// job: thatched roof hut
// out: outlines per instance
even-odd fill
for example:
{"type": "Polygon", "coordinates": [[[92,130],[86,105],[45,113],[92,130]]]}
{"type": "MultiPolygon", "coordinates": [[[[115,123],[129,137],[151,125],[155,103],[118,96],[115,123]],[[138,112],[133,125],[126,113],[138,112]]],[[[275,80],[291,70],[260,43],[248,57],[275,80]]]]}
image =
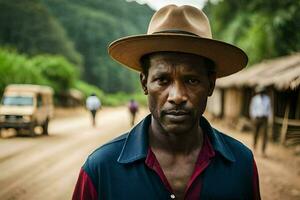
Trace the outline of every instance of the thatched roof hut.
{"type": "Polygon", "coordinates": [[[250,87],[254,87],[258,85],[266,87],[273,86],[278,90],[289,90],[287,89],[293,90],[300,86],[300,53],[296,53],[291,55],[270,60],[267,60],[260,63],[247,68],[237,73],[227,77],[223,78],[217,80],[217,87],[223,88],[234,87],[243,87],[247,86],[250,87]]]}
{"type": "Polygon", "coordinates": [[[268,93],[271,98],[273,109],[272,116],[269,121],[274,138],[281,138],[283,143],[288,137],[296,137],[296,139],[300,141],[300,52],[291,55],[264,61],[258,64],[256,64],[228,77],[218,79],[216,85],[216,90],[221,91],[222,97],[217,99],[222,105],[222,113],[221,117],[228,119],[239,121],[242,119],[249,119],[249,105],[256,86],[268,88],[268,93]]]}

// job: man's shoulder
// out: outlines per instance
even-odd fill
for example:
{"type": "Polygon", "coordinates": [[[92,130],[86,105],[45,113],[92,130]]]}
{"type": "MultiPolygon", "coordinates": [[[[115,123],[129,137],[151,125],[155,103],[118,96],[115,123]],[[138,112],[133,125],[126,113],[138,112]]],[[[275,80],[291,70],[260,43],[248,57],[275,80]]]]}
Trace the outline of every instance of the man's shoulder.
{"type": "Polygon", "coordinates": [[[117,162],[118,157],[121,152],[125,141],[128,135],[128,133],[126,133],[122,135],[103,145],[99,147],[91,153],[88,157],[87,161],[89,164],[90,165],[97,165],[109,162],[117,162]]]}
{"type": "Polygon", "coordinates": [[[108,172],[114,169],[118,166],[117,162],[119,155],[122,150],[123,145],[127,137],[128,133],[126,133],[122,135],[103,145],[98,148],[91,153],[86,160],[83,166],[82,167],[83,170],[91,179],[93,183],[96,188],[98,187],[99,179],[104,174],[108,174],[108,172]]]}
{"type": "Polygon", "coordinates": [[[239,156],[245,156],[252,159],[253,155],[252,156],[252,152],[248,147],[238,140],[232,137],[227,134],[217,130],[218,129],[214,129],[214,132],[222,139],[226,146],[228,146],[231,151],[235,156],[237,159],[241,157],[239,156]]]}

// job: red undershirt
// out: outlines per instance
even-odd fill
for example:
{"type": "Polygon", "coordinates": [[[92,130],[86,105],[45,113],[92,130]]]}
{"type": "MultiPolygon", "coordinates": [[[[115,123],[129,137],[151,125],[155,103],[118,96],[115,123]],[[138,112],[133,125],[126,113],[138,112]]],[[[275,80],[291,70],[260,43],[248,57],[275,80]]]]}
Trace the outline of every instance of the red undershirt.
{"type": "MultiPolygon", "coordinates": [[[[205,169],[209,164],[211,160],[211,158],[215,156],[215,153],[211,144],[208,138],[205,134],[204,139],[203,146],[198,156],[193,174],[188,182],[187,186],[185,190],[185,198],[183,198],[187,200],[192,199],[200,199],[201,185],[201,179],[200,175],[205,169]]],[[[161,179],[167,189],[173,194],[175,194],[174,193],[162,169],[151,148],[149,148],[145,163],[148,167],[156,172],[161,179]]]]}

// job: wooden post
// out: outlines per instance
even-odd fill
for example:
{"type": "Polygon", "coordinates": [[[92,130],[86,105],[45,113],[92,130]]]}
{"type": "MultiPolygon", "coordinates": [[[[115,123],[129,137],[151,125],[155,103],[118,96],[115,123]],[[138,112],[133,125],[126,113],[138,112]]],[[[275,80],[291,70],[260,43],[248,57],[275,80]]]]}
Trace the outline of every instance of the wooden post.
{"type": "Polygon", "coordinates": [[[271,116],[268,117],[268,136],[272,136],[272,140],[275,141],[274,128],[274,119],[276,110],[275,109],[275,100],[274,96],[275,96],[274,88],[272,87],[270,90],[269,94],[271,102],[270,101],[271,105],[271,116]]]}
{"type": "Polygon", "coordinates": [[[295,119],[300,119],[300,104],[299,106],[300,98],[300,89],[298,89],[298,97],[296,103],[296,108],[295,119]]]}
{"type": "Polygon", "coordinates": [[[281,131],[281,143],[284,144],[286,139],[286,137],[288,126],[289,113],[290,107],[290,100],[289,100],[286,107],[284,117],[282,124],[281,131]]]}

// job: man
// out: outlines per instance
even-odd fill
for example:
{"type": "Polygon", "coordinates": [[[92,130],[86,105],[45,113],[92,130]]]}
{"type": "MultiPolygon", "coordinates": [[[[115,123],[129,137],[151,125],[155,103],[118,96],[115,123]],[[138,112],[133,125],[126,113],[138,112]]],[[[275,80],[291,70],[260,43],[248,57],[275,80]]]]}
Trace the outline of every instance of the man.
{"type": "Polygon", "coordinates": [[[131,119],[131,126],[133,126],[135,122],[136,113],[138,112],[138,103],[133,99],[132,98],[129,102],[128,107],[129,113],[130,111],[131,119]]]}
{"type": "Polygon", "coordinates": [[[265,157],[265,151],[268,139],[268,128],[267,130],[268,124],[268,118],[271,113],[271,108],[270,99],[266,92],[265,88],[258,86],[256,89],[256,95],[251,99],[250,108],[250,116],[252,120],[253,120],[255,125],[255,129],[253,141],[253,147],[255,150],[260,130],[262,129],[263,133],[263,137],[262,152],[265,157]]]}
{"type": "Polygon", "coordinates": [[[97,94],[92,93],[86,100],[86,105],[87,109],[91,112],[92,119],[92,123],[95,128],[96,125],[96,115],[99,108],[100,110],[101,104],[100,99],[95,95],[97,94]]]}
{"type": "Polygon", "coordinates": [[[247,64],[247,57],[243,51],[231,45],[212,39],[208,19],[202,11],[190,6],[181,6],[169,5],[157,11],[152,17],[147,34],[122,38],[112,43],[109,48],[109,54],[116,60],[126,66],[140,72],[141,85],[148,98],[149,109],[151,113],[128,133],[102,146],[90,155],[81,170],[77,184],[72,199],[141,199],[145,200],[166,199],[260,199],[257,170],[251,151],[239,142],[212,128],[209,123],[202,115],[206,106],[207,97],[212,95],[216,79],[239,71],[247,64]]]}

